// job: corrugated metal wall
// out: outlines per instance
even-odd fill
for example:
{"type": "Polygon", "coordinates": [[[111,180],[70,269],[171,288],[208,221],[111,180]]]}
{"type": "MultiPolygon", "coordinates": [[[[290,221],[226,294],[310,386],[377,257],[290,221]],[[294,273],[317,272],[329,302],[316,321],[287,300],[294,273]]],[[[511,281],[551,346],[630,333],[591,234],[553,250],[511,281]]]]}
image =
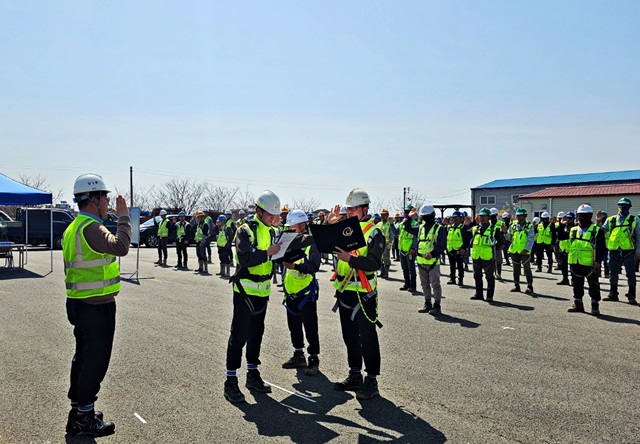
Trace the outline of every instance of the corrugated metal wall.
{"type": "Polygon", "coordinates": [[[618,195],[612,196],[598,196],[576,197],[565,197],[549,198],[531,199],[527,201],[520,201],[521,205],[529,211],[529,214],[534,215],[535,213],[547,211],[553,216],[559,212],[576,211],[579,206],[584,203],[590,204],[593,208],[595,213],[599,210],[605,211],[611,215],[617,213],[617,202],[622,197],[627,197],[631,199],[633,205],[632,209],[632,213],[637,213],[640,209],[640,195],[628,195],[626,196],[618,195]]]}

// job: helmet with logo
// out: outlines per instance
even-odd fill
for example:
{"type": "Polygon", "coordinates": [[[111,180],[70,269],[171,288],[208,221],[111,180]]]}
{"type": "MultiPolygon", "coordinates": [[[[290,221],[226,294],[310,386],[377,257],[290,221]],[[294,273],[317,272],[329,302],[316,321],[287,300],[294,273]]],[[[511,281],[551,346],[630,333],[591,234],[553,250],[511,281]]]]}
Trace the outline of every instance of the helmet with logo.
{"type": "Polygon", "coordinates": [[[307,215],[301,210],[296,209],[289,212],[286,218],[285,226],[290,227],[296,225],[300,223],[306,223],[308,220],[307,215]]]}
{"type": "Polygon", "coordinates": [[[549,213],[545,211],[545,212],[542,213],[540,217],[543,219],[547,219],[550,218],[550,213],[549,213]]]}
{"type": "Polygon", "coordinates": [[[624,197],[618,201],[618,205],[627,205],[630,207],[632,206],[630,198],[624,197]]]}
{"type": "Polygon", "coordinates": [[[167,215],[167,211],[163,209],[159,212],[159,214],[160,216],[167,215]]]}
{"type": "Polygon", "coordinates": [[[490,209],[490,214],[493,215],[498,215],[498,209],[494,207],[490,209]]]}
{"type": "Polygon", "coordinates": [[[269,214],[274,215],[280,215],[281,212],[280,207],[280,201],[279,197],[269,190],[265,190],[258,196],[255,203],[257,207],[265,211],[269,214]]]}
{"type": "Polygon", "coordinates": [[[521,215],[525,215],[525,217],[528,213],[526,209],[522,207],[521,207],[517,209],[515,214],[517,215],[515,216],[521,215]]]}
{"type": "Polygon", "coordinates": [[[380,213],[382,215],[389,215],[389,211],[386,209],[382,209],[380,213]]]}
{"type": "Polygon", "coordinates": [[[371,203],[370,198],[367,192],[360,188],[354,188],[348,195],[345,202],[345,207],[354,207],[368,205],[371,203]]]}
{"type": "Polygon", "coordinates": [[[593,211],[592,207],[588,204],[583,204],[578,208],[577,213],[580,214],[585,214],[589,213],[592,214],[593,212],[593,211]]]}
{"type": "Polygon", "coordinates": [[[491,216],[491,211],[487,208],[481,208],[478,213],[479,216],[491,216]]]}
{"type": "Polygon", "coordinates": [[[108,193],[110,192],[101,176],[96,174],[88,173],[80,176],[75,180],[73,191],[75,201],[78,202],[89,198],[89,193],[102,191],[108,193]]]}
{"type": "Polygon", "coordinates": [[[457,210],[452,213],[451,217],[463,217],[462,213],[459,211],[457,210]]]}
{"type": "Polygon", "coordinates": [[[226,222],[227,219],[225,215],[219,215],[217,219],[218,222],[226,222]]]}
{"type": "Polygon", "coordinates": [[[565,214],[565,216],[566,218],[571,219],[575,219],[575,213],[570,211],[565,214]]]}
{"type": "Polygon", "coordinates": [[[233,212],[229,209],[225,209],[224,214],[227,215],[231,215],[232,213],[233,212]]]}
{"type": "Polygon", "coordinates": [[[418,213],[420,217],[425,216],[431,214],[435,214],[435,208],[431,205],[424,205],[422,206],[421,206],[418,213]]]}
{"type": "Polygon", "coordinates": [[[178,214],[179,217],[183,217],[187,215],[186,214],[184,211],[180,211],[178,214]]]}
{"type": "Polygon", "coordinates": [[[565,212],[561,211],[557,213],[557,218],[560,219],[564,217],[565,217],[565,212]]]}

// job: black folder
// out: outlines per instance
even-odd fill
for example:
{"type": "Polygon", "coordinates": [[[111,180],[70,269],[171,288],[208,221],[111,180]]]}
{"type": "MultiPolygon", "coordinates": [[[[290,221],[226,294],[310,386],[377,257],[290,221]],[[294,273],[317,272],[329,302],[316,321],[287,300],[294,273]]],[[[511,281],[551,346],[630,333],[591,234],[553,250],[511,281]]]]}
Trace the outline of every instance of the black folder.
{"type": "Polygon", "coordinates": [[[332,253],[337,251],[336,246],[348,252],[367,246],[357,217],[351,217],[335,224],[315,225],[310,225],[310,230],[318,249],[322,253],[332,253]]]}

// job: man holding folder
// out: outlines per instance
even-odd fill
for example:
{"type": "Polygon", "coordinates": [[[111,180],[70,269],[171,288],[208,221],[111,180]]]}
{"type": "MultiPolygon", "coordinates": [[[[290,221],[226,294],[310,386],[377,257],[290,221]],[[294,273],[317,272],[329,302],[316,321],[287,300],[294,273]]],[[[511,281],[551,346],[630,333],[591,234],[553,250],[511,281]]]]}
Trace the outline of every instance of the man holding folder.
{"type": "MultiPolygon", "coordinates": [[[[380,370],[380,350],[376,327],[381,325],[378,320],[378,303],[376,275],[380,267],[385,245],[385,237],[380,229],[376,228],[368,212],[370,201],[369,195],[363,189],[355,188],[348,194],[345,205],[348,218],[354,217],[358,219],[366,244],[365,246],[350,252],[336,246],[335,254],[338,260],[334,284],[339,312],[343,339],[347,348],[348,364],[350,368],[348,377],[343,381],[334,383],[335,389],[345,391],[355,391],[358,399],[371,399],[379,394],[377,380],[380,370]],[[362,370],[363,359],[365,367],[366,376],[363,381],[362,370]]],[[[329,225],[340,221],[340,206],[336,205],[328,217],[329,225]]]]}

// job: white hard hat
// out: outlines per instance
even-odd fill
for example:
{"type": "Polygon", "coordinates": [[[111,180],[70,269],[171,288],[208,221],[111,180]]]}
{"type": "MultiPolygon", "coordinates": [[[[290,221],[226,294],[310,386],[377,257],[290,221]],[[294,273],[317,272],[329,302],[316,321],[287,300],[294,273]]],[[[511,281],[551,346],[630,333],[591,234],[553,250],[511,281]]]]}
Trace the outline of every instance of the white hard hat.
{"type": "Polygon", "coordinates": [[[255,203],[257,207],[261,208],[268,213],[272,215],[281,215],[280,205],[280,201],[279,197],[269,190],[265,190],[258,196],[255,203]]]}
{"type": "Polygon", "coordinates": [[[436,213],[435,212],[435,208],[431,205],[424,205],[420,207],[419,212],[419,216],[423,216],[436,213]]]}
{"type": "Polygon", "coordinates": [[[167,215],[167,211],[163,209],[163,211],[162,209],[159,213],[160,216],[167,215]]]}
{"type": "Polygon", "coordinates": [[[541,214],[541,218],[545,219],[546,218],[550,218],[550,213],[549,213],[545,211],[541,214]]]}
{"type": "Polygon", "coordinates": [[[345,206],[348,207],[355,207],[370,204],[370,200],[369,196],[367,192],[360,188],[354,188],[348,195],[346,199],[345,206]]]}
{"type": "Polygon", "coordinates": [[[306,213],[304,211],[295,209],[297,210],[290,211],[287,216],[285,226],[289,227],[305,222],[305,224],[308,220],[306,213]]]}
{"type": "Polygon", "coordinates": [[[532,221],[535,223],[539,223],[540,222],[540,218],[538,217],[534,217],[532,221]]]}
{"type": "Polygon", "coordinates": [[[565,216],[565,212],[561,211],[557,213],[557,218],[561,218],[565,216]]]}
{"type": "Polygon", "coordinates": [[[497,215],[498,213],[498,209],[494,207],[490,209],[490,214],[493,215],[497,215]]]}
{"type": "Polygon", "coordinates": [[[578,208],[577,212],[578,214],[593,213],[593,210],[591,206],[587,204],[583,204],[578,208]]]}
{"type": "Polygon", "coordinates": [[[346,211],[346,207],[341,207],[339,214],[341,215],[345,215],[347,214],[346,211]]]}
{"type": "Polygon", "coordinates": [[[233,212],[229,209],[225,209],[224,214],[227,215],[231,215],[232,213],[233,212]]]}
{"type": "Polygon", "coordinates": [[[238,214],[241,215],[245,215],[245,211],[241,209],[242,210],[239,210],[238,214]]]}
{"type": "MultiPolygon", "coordinates": [[[[96,174],[88,173],[90,174],[84,174],[78,177],[74,183],[73,194],[76,195],[82,195],[82,194],[100,191],[106,192],[110,192],[101,176],[96,174]]],[[[88,196],[84,196],[78,200],[82,200],[88,198],[88,196]]]]}
{"type": "Polygon", "coordinates": [[[501,217],[504,219],[510,218],[509,217],[509,213],[508,212],[504,212],[501,217]]]}

